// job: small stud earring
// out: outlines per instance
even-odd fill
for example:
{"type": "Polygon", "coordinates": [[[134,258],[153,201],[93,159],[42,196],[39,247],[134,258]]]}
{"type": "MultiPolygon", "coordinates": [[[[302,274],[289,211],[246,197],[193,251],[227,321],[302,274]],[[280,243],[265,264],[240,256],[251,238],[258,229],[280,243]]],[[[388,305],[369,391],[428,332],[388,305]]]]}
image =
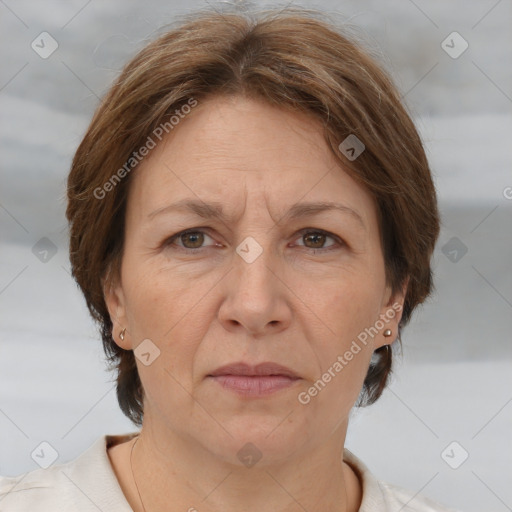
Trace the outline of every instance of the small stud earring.
{"type": "Polygon", "coordinates": [[[124,341],[126,329],[125,327],[120,333],[119,336],[122,341],[124,341]]]}
{"type": "Polygon", "coordinates": [[[389,337],[393,334],[392,333],[391,329],[386,329],[383,334],[385,337],[389,337]]]}

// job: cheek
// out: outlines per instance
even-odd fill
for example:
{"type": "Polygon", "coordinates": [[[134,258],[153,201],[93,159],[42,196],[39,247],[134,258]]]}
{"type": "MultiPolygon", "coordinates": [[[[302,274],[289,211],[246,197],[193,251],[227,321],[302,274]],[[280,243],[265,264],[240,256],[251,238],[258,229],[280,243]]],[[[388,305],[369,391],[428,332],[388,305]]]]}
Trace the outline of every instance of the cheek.
{"type": "Polygon", "coordinates": [[[369,265],[362,268],[340,269],[314,281],[306,279],[302,276],[295,283],[294,291],[316,316],[316,320],[323,326],[330,340],[328,345],[332,345],[332,337],[336,340],[334,345],[337,350],[342,349],[344,345],[366,328],[373,324],[379,317],[381,299],[385,284],[384,276],[372,271],[369,265]]]}
{"type": "Polygon", "coordinates": [[[195,279],[186,271],[182,271],[176,267],[170,268],[155,258],[132,266],[127,268],[124,285],[127,290],[127,311],[130,324],[130,330],[136,343],[149,338],[156,346],[160,352],[158,359],[149,367],[140,367],[141,377],[149,387],[153,379],[172,379],[171,375],[185,383],[193,377],[193,362],[196,352],[212,321],[211,312],[207,307],[207,301],[202,300],[218,281],[214,276],[195,279]]]}
{"type": "MultiPolygon", "coordinates": [[[[380,311],[380,301],[384,284],[383,278],[370,272],[341,273],[338,278],[323,281],[321,286],[311,287],[308,292],[308,304],[315,315],[316,319],[320,319],[320,329],[311,336],[312,347],[319,363],[316,378],[320,378],[330,390],[322,391],[324,400],[332,400],[340,405],[344,403],[349,404],[351,399],[356,399],[365,377],[373,350],[373,340],[365,332],[378,320],[380,311]]],[[[301,293],[306,293],[305,288],[301,293]]]]}
{"type": "Polygon", "coordinates": [[[147,259],[133,257],[127,261],[126,270],[123,282],[127,292],[127,309],[129,318],[133,320],[133,332],[148,337],[153,336],[160,340],[168,339],[173,332],[186,324],[190,325],[190,319],[194,314],[194,309],[197,303],[207,292],[210,287],[208,279],[195,279],[184,269],[170,265],[158,255],[147,259]]]}
{"type": "Polygon", "coordinates": [[[202,283],[191,280],[188,276],[174,270],[163,271],[161,266],[146,264],[139,265],[138,272],[126,273],[125,286],[128,291],[127,310],[132,334],[136,346],[141,340],[149,339],[156,347],[158,355],[151,364],[146,366],[141,359],[137,361],[138,369],[148,402],[153,409],[165,415],[166,405],[172,403],[174,407],[183,407],[191,397],[185,390],[191,388],[194,358],[199,344],[208,325],[206,314],[202,311],[200,299],[208,288],[202,283]]]}
{"type": "Polygon", "coordinates": [[[379,310],[375,292],[367,287],[359,287],[337,285],[327,296],[329,300],[323,302],[318,314],[329,328],[329,335],[321,337],[314,337],[313,349],[318,363],[317,372],[302,396],[303,401],[311,400],[307,406],[316,409],[318,414],[324,417],[326,425],[337,426],[341,420],[347,416],[358,397],[367,373],[373,349],[372,339],[368,337],[364,338],[365,332],[377,319],[379,310]]]}

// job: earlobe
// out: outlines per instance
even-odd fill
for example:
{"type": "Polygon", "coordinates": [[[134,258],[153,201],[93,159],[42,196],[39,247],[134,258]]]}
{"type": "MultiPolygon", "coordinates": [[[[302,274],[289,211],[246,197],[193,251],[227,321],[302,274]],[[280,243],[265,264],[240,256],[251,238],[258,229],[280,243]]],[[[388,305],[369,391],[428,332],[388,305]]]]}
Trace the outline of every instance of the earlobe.
{"type": "Polygon", "coordinates": [[[398,337],[398,328],[402,315],[405,298],[409,281],[409,278],[407,278],[401,290],[393,294],[390,288],[387,289],[388,296],[384,306],[381,311],[380,318],[383,326],[376,340],[375,348],[379,348],[385,345],[390,344],[398,337]]]}

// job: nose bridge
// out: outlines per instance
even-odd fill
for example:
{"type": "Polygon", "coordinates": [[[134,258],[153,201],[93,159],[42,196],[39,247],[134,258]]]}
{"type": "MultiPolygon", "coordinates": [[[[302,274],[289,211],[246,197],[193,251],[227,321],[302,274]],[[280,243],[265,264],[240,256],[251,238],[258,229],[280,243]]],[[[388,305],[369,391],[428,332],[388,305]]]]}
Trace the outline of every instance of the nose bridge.
{"type": "Polygon", "coordinates": [[[265,229],[245,237],[242,241],[236,248],[236,253],[234,256],[235,273],[237,278],[238,290],[253,302],[260,301],[268,301],[277,291],[275,287],[275,275],[270,269],[276,264],[271,245],[271,238],[269,233],[265,233],[265,229]]]}
{"type": "Polygon", "coordinates": [[[259,191],[246,196],[245,215],[239,224],[240,234],[244,237],[236,247],[235,263],[239,277],[253,284],[259,283],[263,284],[270,272],[269,266],[276,263],[273,259],[274,249],[272,245],[274,232],[274,220],[270,214],[267,195],[264,188],[253,185],[250,189],[259,191]]]}
{"type": "Polygon", "coordinates": [[[289,314],[280,280],[276,276],[278,263],[275,252],[271,246],[272,242],[271,234],[268,230],[262,229],[245,237],[236,248],[236,252],[233,256],[233,269],[227,285],[227,292],[219,313],[221,321],[230,328],[235,325],[241,325],[252,334],[262,334],[271,326],[274,330],[277,325],[285,326],[289,319],[289,314]]]}

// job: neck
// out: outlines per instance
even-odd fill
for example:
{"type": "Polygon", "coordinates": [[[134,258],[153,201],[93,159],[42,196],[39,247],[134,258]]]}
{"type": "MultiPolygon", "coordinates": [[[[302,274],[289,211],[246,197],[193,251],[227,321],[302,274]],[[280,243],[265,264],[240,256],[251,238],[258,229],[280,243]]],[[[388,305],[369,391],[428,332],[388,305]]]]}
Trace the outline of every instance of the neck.
{"type": "Polygon", "coordinates": [[[253,512],[267,509],[270,502],[275,512],[296,512],[326,510],[341,512],[354,512],[358,510],[361,499],[360,483],[352,470],[342,459],[346,428],[342,435],[338,432],[320,446],[316,446],[310,450],[297,450],[293,457],[283,462],[264,464],[264,456],[252,466],[236,465],[221,459],[191,440],[170,436],[167,430],[164,435],[145,423],[138,439],[129,443],[131,449],[136,441],[131,460],[135,480],[137,500],[133,510],[143,512],[178,511],[203,512],[242,510],[253,512]]]}

